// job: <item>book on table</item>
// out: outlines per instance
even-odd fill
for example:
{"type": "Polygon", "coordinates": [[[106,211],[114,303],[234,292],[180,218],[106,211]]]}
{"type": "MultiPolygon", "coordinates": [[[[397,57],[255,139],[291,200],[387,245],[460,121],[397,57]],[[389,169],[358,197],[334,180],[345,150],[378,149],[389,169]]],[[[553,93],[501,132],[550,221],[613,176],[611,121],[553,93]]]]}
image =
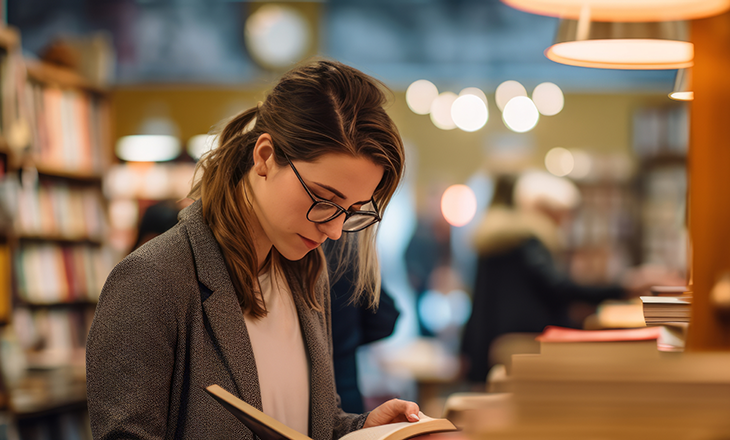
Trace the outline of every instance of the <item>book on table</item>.
{"type": "Polygon", "coordinates": [[[641,296],[644,318],[647,325],[652,324],[679,323],[685,323],[689,322],[691,313],[692,296],[688,295],[680,295],[676,296],[641,296]]]}
{"type": "Polygon", "coordinates": [[[633,357],[658,357],[660,351],[681,351],[684,346],[684,327],[662,326],[629,329],[587,330],[572,329],[554,326],[547,326],[543,332],[536,338],[540,343],[541,355],[548,356],[582,357],[586,356],[601,357],[626,356],[633,357]]]}
{"type": "MultiPolygon", "coordinates": [[[[211,385],[205,389],[212,397],[252,431],[257,436],[262,440],[312,440],[311,438],[291,428],[240,399],[218,385],[211,385]]],[[[408,422],[394,423],[357,430],[343,436],[340,440],[403,440],[420,435],[458,430],[448,419],[441,419],[431,418],[421,413],[419,422],[408,422]]]]}

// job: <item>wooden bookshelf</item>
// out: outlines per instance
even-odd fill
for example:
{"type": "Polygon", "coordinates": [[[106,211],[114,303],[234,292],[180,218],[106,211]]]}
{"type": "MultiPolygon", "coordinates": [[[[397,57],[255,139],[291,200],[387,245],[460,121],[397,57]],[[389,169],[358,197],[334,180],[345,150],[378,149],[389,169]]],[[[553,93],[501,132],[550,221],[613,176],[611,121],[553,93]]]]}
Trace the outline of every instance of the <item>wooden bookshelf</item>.
{"type": "MultiPolygon", "coordinates": [[[[16,372],[11,383],[7,383],[5,400],[22,438],[33,438],[38,429],[53,432],[61,425],[68,427],[70,416],[75,430],[87,432],[84,351],[86,336],[102,284],[114,262],[108,258],[106,239],[108,230],[105,200],[102,189],[103,175],[110,165],[111,151],[108,93],[72,70],[42,62],[25,60],[27,76],[19,85],[23,87],[17,95],[22,104],[24,122],[31,128],[27,145],[9,145],[0,137],[0,154],[7,154],[12,178],[17,179],[12,237],[8,242],[11,277],[14,282],[0,287],[0,301],[12,298],[10,313],[17,351],[24,354],[17,364],[28,366],[22,374],[16,372]]],[[[0,28],[0,48],[19,44],[19,37],[11,30],[0,28]]]]}
{"type": "Polygon", "coordinates": [[[50,164],[37,163],[35,166],[38,173],[45,176],[62,178],[80,181],[100,182],[103,178],[103,173],[92,171],[87,171],[69,170],[59,166],[50,164]]]}

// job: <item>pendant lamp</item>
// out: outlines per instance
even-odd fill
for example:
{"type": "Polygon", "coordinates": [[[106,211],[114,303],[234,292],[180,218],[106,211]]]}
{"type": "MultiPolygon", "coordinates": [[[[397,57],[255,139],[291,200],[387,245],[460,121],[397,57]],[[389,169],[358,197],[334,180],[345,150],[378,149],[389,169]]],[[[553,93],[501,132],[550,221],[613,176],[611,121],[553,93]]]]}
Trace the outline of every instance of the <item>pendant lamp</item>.
{"type": "Polygon", "coordinates": [[[674,89],[669,95],[669,98],[680,101],[692,101],[694,97],[693,95],[692,82],[692,68],[686,69],[678,69],[675,80],[674,89]]]}
{"type": "Polygon", "coordinates": [[[591,19],[597,21],[636,22],[689,20],[708,17],[720,14],[730,9],[730,0],[502,0],[502,2],[516,9],[536,14],[556,17],[566,19],[578,19],[585,10],[589,10],[591,19]]]}
{"type": "Polygon", "coordinates": [[[689,39],[688,24],[683,21],[653,22],[607,22],[593,21],[585,14],[579,20],[569,19],[562,19],[553,45],[544,52],[547,58],[559,63],[576,66],[596,68],[633,70],[676,69],[691,67],[694,53],[693,46],[689,39]]]}

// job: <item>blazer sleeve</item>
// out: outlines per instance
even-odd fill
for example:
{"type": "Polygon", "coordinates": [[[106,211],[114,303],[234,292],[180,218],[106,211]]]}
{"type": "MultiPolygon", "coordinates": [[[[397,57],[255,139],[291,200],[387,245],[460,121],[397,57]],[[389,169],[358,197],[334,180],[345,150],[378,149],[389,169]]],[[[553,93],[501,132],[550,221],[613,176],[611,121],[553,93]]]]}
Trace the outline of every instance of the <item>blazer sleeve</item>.
{"type": "MultiPolygon", "coordinates": [[[[341,399],[335,390],[336,404],[336,409],[333,415],[333,431],[332,440],[338,439],[351,432],[362,428],[370,412],[362,414],[353,414],[345,413],[341,407],[341,399]]],[[[327,329],[328,347],[331,360],[333,353],[332,330],[331,309],[331,300],[329,292],[329,280],[325,272],[318,281],[318,290],[323,293],[321,296],[323,301],[323,305],[327,329]]],[[[334,388],[334,379],[331,384],[334,388]]],[[[334,371],[333,365],[331,370],[334,371]]]]}
{"type": "Polygon", "coordinates": [[[133,256],[124,260],[112,271],[103,288],[87,340],[87,385],[88,407],[94,439],[162,439],[168,435],[168,426],[174,427],[177,421],[168,421],[170,388],[175,360],[175,350],[177,337],[174,305],[164,298],[174,298],[171,291],[177,284],[162,270],[133,256]]]}

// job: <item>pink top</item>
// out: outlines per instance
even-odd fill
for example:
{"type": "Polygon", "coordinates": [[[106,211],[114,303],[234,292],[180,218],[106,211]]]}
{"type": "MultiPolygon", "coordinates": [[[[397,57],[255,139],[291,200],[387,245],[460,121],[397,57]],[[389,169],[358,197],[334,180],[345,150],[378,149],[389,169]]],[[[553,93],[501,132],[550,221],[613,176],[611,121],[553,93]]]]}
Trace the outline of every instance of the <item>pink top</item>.
{"type": "Polygon", "coordinates": [[[296,307],[286,281],[277,276],[274,284],[267,272],[258,278],[268,314],[264,319],[255,319],[248,314],[244,316],[256,363],[264,413],[272,417],[307,436],[309,429],[309,407],[310,401],[309,363],[301,331],[296,307]]]}

